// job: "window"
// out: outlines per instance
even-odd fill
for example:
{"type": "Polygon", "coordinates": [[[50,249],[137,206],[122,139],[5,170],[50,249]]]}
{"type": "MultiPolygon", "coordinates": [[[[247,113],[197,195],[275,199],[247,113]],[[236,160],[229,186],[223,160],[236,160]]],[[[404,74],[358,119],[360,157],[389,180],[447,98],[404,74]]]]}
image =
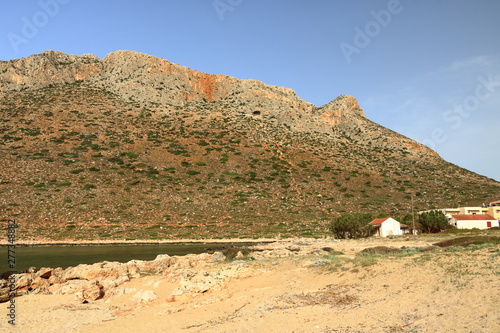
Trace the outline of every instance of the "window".
{"type": "Polygon", "coordinates": [[[492,222],[491,221],[487,221],[487,228],[491,228],[492,226],[492,222]]]}

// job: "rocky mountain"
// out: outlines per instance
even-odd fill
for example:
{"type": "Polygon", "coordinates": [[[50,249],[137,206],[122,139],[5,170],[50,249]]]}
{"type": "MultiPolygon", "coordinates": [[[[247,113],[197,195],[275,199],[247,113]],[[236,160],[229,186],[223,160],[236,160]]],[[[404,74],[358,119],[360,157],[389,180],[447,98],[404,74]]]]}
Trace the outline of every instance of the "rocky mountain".
{"type": "Polygon", "coordinates": [[[368,120],[355,98],[344,95],[319,108],[301,99],[291,89],[267,85],[255,80],[241,80],[224,75],[205,74],[152,56],[130,51],[116,51],[101,59],[91,55],[74,56],[48,50],[41,54],[0,63],[0,147],[2,155],[0,210],[4,219],[16,217],[21,227],[19,231],[24,237],[79,238],[111,238],[248,237],[277,235],[317,235],[325,232],[325,224],[333,217],[344,212],[363,212],[401,214],[409,211],[410,200],[413,195],[418,209],[465,204],[477,204],[500,197],[500,184],[446,162],[429,148],[368,120]]]}

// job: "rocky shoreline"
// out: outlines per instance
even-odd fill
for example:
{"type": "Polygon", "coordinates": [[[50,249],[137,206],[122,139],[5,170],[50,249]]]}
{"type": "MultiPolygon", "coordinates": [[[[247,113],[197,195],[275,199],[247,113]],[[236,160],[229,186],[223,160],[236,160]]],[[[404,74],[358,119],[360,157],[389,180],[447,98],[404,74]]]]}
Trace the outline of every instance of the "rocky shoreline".
{"type": "MultiPolygon", "coordinates": [[[[60,267],[56,268],[43,267],[39,269],[31,268],[28,272],[4,276],[0,283],[0,302],[7,302],[14,295],[19,296],[32,293],[69,295],[74,294],[77,301],[82,302],[89,302],[127,292],[121,289],[120,285],[133,279],[146,275],[161,275],[169,281],[179,285],[169,296],[173,299],[179,296],[206,292],[210,290],[221,288],[227,280],[238,274],[245,274],[244,264],[246,260],[269,260],[273,258],[300,256],[320,256],[328,254],[331,249],[329,245],[335,244],[356,245],[356,247],[342,249],[347,252],[355,252],[365,247],[370,243],[344,241],[303,239],[281,241],[259,240],[254,242],[259,244],[239,250],[229,249],[229,253],[216,252],[212,254],[206,253],[180,256],[158,255],[153,261],[133,260],[125,263],[105,261],[93,264],[82,264],[64,269],[60,267]],[[218,277],[214,278],[213,273],[204,269],[216,263],[225,261],[228,257],[235,260],[230,263],[230,268],[236,265],[237,269],[224,270],[215,272],[218,277]]],[[[138,296],[140,302],[153,295],[138,296]]],[[[391,241],[390,243],[397,245],[406,241],[391,241]]],[[[181,243],[196,243],[197,241],[189,240],[181,243]]],[[[212,239],[202,243],[212,243],[212,239]]],[[[83,243],[73,243],[73,245],[83,245],[83,243]]],[[[240,243],[249,243],[246,239],[240,243]]],[[[422,241],[422,246],[429,245],[422,241]]]]}
{"type": "MultiPolygon", "coordinates": [[[[83,264],[65,269],[43,267],[37,270],[33,269],[26,273],[14,274],[10,275],[7,280],[0,280],[0,303],[9,301],[10,284],[14,283],[15,296],[33,293],[50,294],[74,294],[77,301],[82,302],[89,302],[120,293],[127,292],[117,287],[134,278],[152,274],[161,274],[172,278],[178,275],[180,271],[193,268],[199,268],[211,262],[223,261],[226,257],[220,252],[212,254],[204,254],[180,256],[159,255],[155,260],[150,261],[132,260],[126,263],[112,262],[101,262],[90,265],[83,264]]],[[[152,295],[145,295],[146,299],[152,295]]],[[[140,301],[144,300],[141,295],[140,301]]],[[[173,296],[181,294],[178,292],[173,296]]]]}
{"type": "MultiPolygon", "coordinates": [[[[221,252],[196,254],[190,254],[182,256],[171,256],[164,254],[158,255],[153,261],[133,260],[125,263],[105,261],[93,264],[81,264],[75,267],[69,267],[65,269],[44,267],[39,269],[31,268],[28,272],[4,276],[0,283],[0,302],[7,302],[13,295],[18,296],[35,293],[48,295],[53,294],[67,295],[73,294],[77,302],[90,302],[131,291],[119,287],[124,283],[136,278],[146,275],[161,275],[171,282],[180,285],[170,294],[171,299],[214,290],[222,288],[226,281],[237,275],[244,274],[243,264],[245,259],[256,260],[267,260],[272,257],[284,257],[302,254],[317,254],[328,250],[311,249],[307,247],[301,252],[300,245],[286,245],[277,243],[269,249],[265,249],[263,243],[272,241],[257,240],[258,245],[251,247],[252,257],[247,257],[240,251],[228,254],[233,260],[230,266],[241,265],[234,269],[216,272],[217,278],[211,273],[202,269],[208,265],[227,260],[226,255],[221,252]]],[[[147,301],[155,295],[139,292],[137,296],[139,302],[147,301]]],[[[192,244],[198,242],[190,240],[183,242],[168,242],[168,244],[192,244]]],[[[208,240],[199,243],[211,244],[216,241],[208,240]]],[[[249,243],[246,240],[233,243],[249,243]]],[[[85,245],[82,243],[74,243],[71,245],[85,245]]],[[[245,247],[242,252],[248,253],[245,247]]]]}

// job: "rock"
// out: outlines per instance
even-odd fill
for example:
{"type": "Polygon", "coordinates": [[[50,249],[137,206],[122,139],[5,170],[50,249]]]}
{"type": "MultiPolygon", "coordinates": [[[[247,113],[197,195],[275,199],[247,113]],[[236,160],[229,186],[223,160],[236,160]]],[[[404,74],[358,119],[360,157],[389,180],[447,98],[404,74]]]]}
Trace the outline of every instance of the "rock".
{"type": "Polygon", "coordinates": [[[241,251],[238,251],[236,255],[235,254],[235,259],[241,259],[245,258],[245,257],[241,251]]]}
{"type": "Polygon", "coordinates": [[[288,246],[286,249],[293,252],[297,252],[300,251],[300,246],[294,245],[290,245],[292,246],[288,246]]]}
{"type": "Polygon", "coordinates": [[[48,289],[50,286],[50,284],[47,279],[46,279],[39,277],[35,277],[31,283],[30,288],[33,290],[37,288],[39,288],[43,290],[48,290],[48,289]]]}
{"type": "Polygon", "coordinates": [[[154,273],[161,272],[169,269],[178,259],[178,257],[172,257],[168,255],[159,255],[152,261],[132,260],[124,264],[127,271],[129,277],[139,277],[141,272],[154,273]]]}
{"type": "Polygon", "coordinates": [[[51,285],[58,284],[62,283],[62,282],[61,278],[55,275],[51,275],[48,279],[49,284],[51,285]]]}
{"type": "Polygon", "coordinates": [[[100,280],[100,282],[102,286],[104,291],[106,292],[111,289],[116,287],[126,282],[130,281],[130,278],[126,275],[115,280],[109,279],[104,279],[100,280]]]}
{"type": "Polygon", "coordinates": [[[129,273],[129,275],[131,278],[135,278],[140,277],[140,270],[139,265],[143,262],[139,260],[131,260],[125,264],[129,273]]]}
{"type": "Polygon", "coordinates": [[[150,290],[140,289],[136,294],[132,296],[132,299],[136,301],[138,303],[147,303],[153,301],[159,297],[152,291],[150,290]]]}
{"type": "Polygon", "coordinates": [[[50,268],[43,267],[34,275],[44,279],[49,279],[54,271],[54,269],[50,268]]]}
{"type": "Polygon", "coordinates": [[[226,257],[222,252],[216,252],[212,255],[211,260],[211,262],[214,262],[223,261],[227,258],[226,257]]]}
{"type": "Polygon", "coordinates": [[[83,290],[82,292],[83,300],[92,301],[102,298],[104,294],[102,288],[97,284],[95,284],[90,287],[83,290]]]}
{"type": "Polygon", "coordinates": [[[10,292],[9,288],[3,288],[1,289],[0,290],[0,303],[8,302],[10,299],[10,292]]]}
{"type": "Polygon", "coordinates": [[[167,254],[160,254],[153,260],[156,261],[168,259],[169,259],[172,257],[167,254]]]}
{"type": "Polygon", "coordinates": [[[61,281],[67,281],[75,279],[84,279],[89,281],[94,280],[116,280],[121,277],[126,276],[128,277],[128,272],[127,265],[117,262],[106,262],[105,262],[93,264],[93,265],[82,264],[75,267],[71,267],[65,270],[62,276],[61,281]]]}
{"type": "Polygon", "coordinates": [[[82,292],[85,290],[92,288],[95,284],[95,282],[93,282],[85,280],[70,280],[72,281],[68,281],[63,284],[55,285],[53,285],[49,287],[49,291],[56,294],[75,294],[78,292],[82,292]]]}
{"type": "Polygon", "coordinates": [[[312,264],[312,266],[317,267],[321,267],[326,265],[330,263],[328,260],[322,259],[320,259],[316,261],[312,264]]]}
{"type": "Polygon", "coordinates": [[[15,280],[15,287],[18,291],[21,290],[26,290],[30,286],[32,281],[31,274],[27,273],[24,273],[20,274],[15,274],[14,278],[15,280]]]}
{"type": "Polygon", "coordinates": [[[114,283],[118,286],[126,282],[130,281],[130,278],[126,275],[119,277],[118,279],[114,280],[114,283]]]}
{"type": "Polygon", "coordinates": [[[138,291],[137,290],[136,288],[126,288],[120,287],[122,288],[116,288],[112,290],[108,293],[106,293],[106,296],[119,296],[127,294],[134,292],[138,291]]]}

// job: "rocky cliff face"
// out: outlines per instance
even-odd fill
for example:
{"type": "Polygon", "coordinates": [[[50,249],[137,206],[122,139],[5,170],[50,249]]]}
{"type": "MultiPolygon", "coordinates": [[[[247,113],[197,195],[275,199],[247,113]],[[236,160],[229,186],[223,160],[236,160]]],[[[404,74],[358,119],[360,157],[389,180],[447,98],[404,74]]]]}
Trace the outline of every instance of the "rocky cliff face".
{"type": "Polygon", "coordinates": [[[286,88],[270,86],[255,80],[241,80],[224,75],[216,75],[201,73],[179,65],[171,63],[166,60],[132,51],[117,51],[109,54],[102,60],[92,55],[75,56],[53,51],[47,51],[40,54],[21,59],[4,62],[0,62],[0,91],[30,88],[38,88],[61,83],[70,83],[81,80],[113,92],[127,100],[131,99],[140,102],[168,104],[178,106],[183,106],[190,102],[211,102],[224,100],[236,95],[241,102],[255,100],[266,101],[270,105],[292,106],[300,110],[312,110],[315,106],[296,97],[294,91],[286,88]]]}
{"type": "Polygon", "coordinates": [[[411,155],[427,155],[438,156],[432,150],[414,141],[393,132],[388,136],[384,129],[368,120],[354,97],[342,95],[326,105],[318,107],[297,97],[292,89],[267,85],[257,80],[241,80],[225,75],[216,75],[203,73],[175,64],[163,59],[132,51],[117,51],[109,54],[102,60],[90,54],[79,56],[65,54],[61,52],[47,51],[40,54],[21,59],[4,62],[0,62],[0,92],[4,91],[46,87],[51,85],[81,82],[88,86],[96,87],[112,92],[127,101],[137,102],[146,105],[154,104],[181,107],[203,103],[214,103],[225,107],[225,112],[247,115],[257,115],[286,126],[295,131],[306,132],[335,133],[353,138],[361,142],[370,142],[381,147],[389,145],[405,147],[411,155]]]}

